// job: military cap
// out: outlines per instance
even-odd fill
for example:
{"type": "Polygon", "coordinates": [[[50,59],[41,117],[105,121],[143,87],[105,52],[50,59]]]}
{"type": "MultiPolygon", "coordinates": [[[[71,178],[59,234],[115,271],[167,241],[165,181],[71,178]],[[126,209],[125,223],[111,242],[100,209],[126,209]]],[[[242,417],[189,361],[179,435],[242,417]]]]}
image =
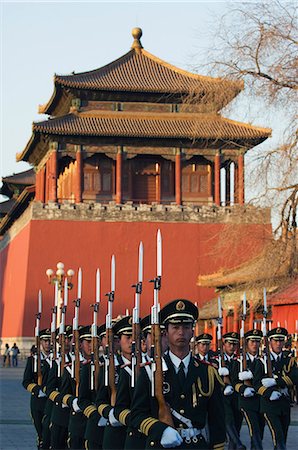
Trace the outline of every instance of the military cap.
{"type": "MultiPolygon", "coordinates": [[[[71,325],[65,325],[64,331],[64,335],[68,337],[69,338],[71,338],[73,336],[73,332],[72,327],[71,325]]],[[[56,338],[59,338],[60,331],[60,327],[58,327],[55,331],[56,338]]]]}
{"type": "Polygon", "coordinates": [[[105,336],[106,332],[106,325],[105,323],[101,325],[98,328],[98,336],[101,337],[105,336]]]}
{"type": "MultiPolygon", "coordinates": [[[[141,332],[145,334],[150,333],[151,333],[151,314],[150,314],[142,319],[141,318],[140,324],[141,332]]],[[[160,328],[163,329],[164,329],[164,325],[162,324],[160,324],[160,328]]],[[[160,317],[160,312],[159,315],[160,317]]]]}
{"type": "Polygon", "coordinates": [[[245,339],[247,340],[251,339],[249,340],[261,341],[263,334],[261,330],[255,329],[254,329],[247,331],[244,335],[245,339]]]}
{"type": "Polygon", "coordinates": [[[235,332],[227,332],[222,336],[223,340],[232,343],[239,343],[240,341],[240,337],[239,333],[235,332]]]}
{"type": "Polygon", "coordinates": [[[82,340],[91,340],[92,338],[92,326],[90,325],[86,325],[88,326],[83,326],[80,328],[79,326],[79,339],[82,340]]]}
{"type": "Polygon", "coordinates": [[[51,339],[51,330],[49,328],[45,328],[45,329],[40,330],[39,334],[39,338],[42,339],[46,340],[51,339]]]}
{"type": "Polygon", "coordinates": [[[122,334],[127,335],[132,335],[132,316],[125,316],[114,324],[112,328],[113,328],[114,335],[116,335],[118,336],[122,334]]]}
{"type": "Polygon", "coordinates": [[[172,323],[193,323],[198,317],[198,308],[191,301],[184,299],[176,299],[166,305],[161,309],[160,314],[161,322],[165,324],[172,323]]]}
{"type": "Polygon", "coordinates": [[[212,339],[213,339],[212,335],[211,335],[207,333],[202,333],[204,334],[201,334],[195,338],[196,342],[199,343],[211,343],[212,339]]]}
{"type": "Polygon", "coordinates": [[[269,339],[280,340],[284,340],[286,339],[288,335],[288,331],[284,328],[280,327],[277,327],[270,330],[267,334],[267,335],[269,339]]]}

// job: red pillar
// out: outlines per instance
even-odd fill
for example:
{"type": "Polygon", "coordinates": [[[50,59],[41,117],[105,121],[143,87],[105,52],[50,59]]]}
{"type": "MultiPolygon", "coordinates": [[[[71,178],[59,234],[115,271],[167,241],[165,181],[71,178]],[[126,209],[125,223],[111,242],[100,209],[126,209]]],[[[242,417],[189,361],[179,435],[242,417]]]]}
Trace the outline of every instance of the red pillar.
{"type": "Polygon", "coordinates": [[[76,167],[75,188],[75,203],[81,203],[82,201],[82,185],[83,165],[83,161],[81,148],[79,145],[78,148],[76,152],[76,167]]]}
{"type": "Polygon", "coordinates": [[[181,205],[181,154],[180,149],[178,149],[176,154],[175,161],[175,187],[176,203],[177,205],[181,205]]]}
{"type": "Polygon", "coordinates": [[[118,149],[116,160],[116,204],[121,204],[122,200],[122,148],[118,149]]]}
{"type": "Polygon", "coordinates": [[[234,316],[233,317],[233,332],[238,332],[238,317],[237,312],[235,306],[233,309],[234,316]]]}
{"type": "Polygon", "coordinates": [[[156,163],[156,202],[159,203],[161,202],[161,165],[160,163],[156,163]]]}
{"type": "Polygon", "coordinates": [[[36,173],[35,182],[35,201],[40,201],[40,171],[36,173]]]}
{"type": "Polygon", "coordinates": [[[214,167],[214,203],[219,206],[220,206],[220,155],[218,152],[215,156],[214,167]]]}
{"type": "Polygon", "coordinates": [[[244,154],[240,154],[238,157],[238,200],[240,205],[244,205],[244,154]]]}
{"type": "Polygon", "coordinates": [[[224,308],[223,313],[223,319],[222,317],[223,323],[222,334],[224,334],[228,331],[227,328],[227,318],[228,320],[227,313],[227,312],[224,308]]]}
{"type": "Polygon", "coordinates": [[[249,330],[252,330],[254,326],[254,312],[252,306],[250,308],[249,323],[249,330]]]}
{"type": "Polygon", "coordinates": [[[57,150],[53,150],[49,160],[49,189],[49,201],[57,202],[57,156],[58,158],[57,150]]]}
{"type": "Polygon", "coordinates": [[[213,324],[212,327],[212,338],[213,336],[212,343],[212,348],[215,352],[216,351],[217,345],[217,326],[213,324]]]}

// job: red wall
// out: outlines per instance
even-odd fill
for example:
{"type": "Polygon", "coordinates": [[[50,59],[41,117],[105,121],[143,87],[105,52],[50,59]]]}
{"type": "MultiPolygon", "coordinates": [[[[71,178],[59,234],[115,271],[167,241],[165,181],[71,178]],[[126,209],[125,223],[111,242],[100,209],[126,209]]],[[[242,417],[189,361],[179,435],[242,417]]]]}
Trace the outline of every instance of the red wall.
{"type": "MultiPolygon", "coordinates": [[[[83,275],[83,285],[80,323],[90,323],[92,319],[90,304],[95,300],[95,273],[98,266],[101,271],[101,302],[99,322],[103,323],[108,303],[104,294],[110,290],[110,262],[112,253],[116,258],[116,292],[114,306],[114,314],[125,313],[125,309],[133,307],[134,291],[130,286],[137,281],[138,246],[141,239],[144,245],[144,274],[143,293],[141,299],[141,315],[147,315],[153,298],[153,285],[147,281],[156,275],[156,233],[160,227],[163,241],[163,268],[162,287],[160,298],[162,305],[176,297],[188,298],[201,304],[213,297],[214,289],[200,288],[196,285],[198,275],[214,272],[223,266],[230,267],[239,264],[258,252],[264,244],[264,238],[271,229],[270,225],[234,225],[242,230],[243,234],[235,246],[234,238],[229,252],[229,243],[224,244],[227,251],[215,256],[215,247],[220,240],[223,226],[218,224],[118,222],[43,221],[33,220],[26,226],[1,254],[1,318],[1,336],[33,336],[38,289],[43,289],[43,303],[42,328],[50,325],[50,312],[54,298],[54,287],[48,284],[45,272],[47,268],[55,269],[57,262],[64,262],[66,269],[72,268],[77,272],[78,267],[82,267],[83,275]]],[[[69,294],[68,322],[71,323],[74,310],[71,300],[75,299],[77,279],[75,274],[74,281],[74,288],[69,294]]]]}
{"type": "Polygon", "coordinates": [[[277,305],[272,305],[272,319],[273,321],[272,328],[279,326],[281,327],[285,327],[291,335],[298,332],[296,327],[296,323],[298,319],[298,303],[295,304],[277,305]]]}

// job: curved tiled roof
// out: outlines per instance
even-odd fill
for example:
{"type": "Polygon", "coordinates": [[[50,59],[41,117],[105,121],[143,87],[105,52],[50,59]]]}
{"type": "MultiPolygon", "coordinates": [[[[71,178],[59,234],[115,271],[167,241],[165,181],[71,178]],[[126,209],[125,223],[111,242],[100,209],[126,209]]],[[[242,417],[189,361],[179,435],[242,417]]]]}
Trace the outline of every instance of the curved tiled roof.
{"type": "Polygon", "coordinates": [[[222,79],[197,75],[180,69],[161,60],[143,49],[137,52],[133,49],[118,59],[103,67],[92,71],[65,76],[55,75],[55,83],[67,87],[82,89],[116,91],[150,92],[165,93],[188,93],[205,91],[210,92],[217,88],[232,87],[238,93],[243,87],[242,83],[238,82],[233,82],[222,79]]]}
{"type": "Polygon", "coordinates": [[[64,116],[40,122],[33,123],[33,131],[37,132],[61,135],[109,136],[114,137],[167,138],[194,139],[250,140],[260,140],[260,142],[270,136],[272,130],[265,128],[260,128],[223,118],[219,115],[213,114],[208,115],[204,114],[176,113],[159,114],[149,113],[131,113],[121,112],[90,111],[83,113],[74,113],[64,116]]]}

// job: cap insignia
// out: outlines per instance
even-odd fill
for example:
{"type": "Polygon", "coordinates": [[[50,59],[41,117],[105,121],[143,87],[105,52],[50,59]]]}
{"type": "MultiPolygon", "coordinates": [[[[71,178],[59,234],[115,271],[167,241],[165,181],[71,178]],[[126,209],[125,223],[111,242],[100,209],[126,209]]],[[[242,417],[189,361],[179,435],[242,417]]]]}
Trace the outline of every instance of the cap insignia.
{"type": "Polygon", "coordinates": [[[277,333],[281,333],[281,329],[279,328],[277,328],[276,331],[277,333]]]}
{"type": "Polygon", "coordinates": [[[236,333],[233,332],[231,335],[231,337],[236,337],[236,333]]]}
{"type": "Polygon", "coordinates": [[[130,326],[131,324],[132,326],[132,318],[133,317],[129,318],[128,322],[130,326]]]}
{"type": "Polygon", "coordinates": [[[253,330],[253,334],[256,335],[258,334],[258,330],[254,329],[256,330],[253,330]]]}
{"type": "Polygon", "coordinates": [[[181,311],[185,310],[185,303],[182,301],[178,301],[176,305],[176,309],[177,311],[181,311]]]}

